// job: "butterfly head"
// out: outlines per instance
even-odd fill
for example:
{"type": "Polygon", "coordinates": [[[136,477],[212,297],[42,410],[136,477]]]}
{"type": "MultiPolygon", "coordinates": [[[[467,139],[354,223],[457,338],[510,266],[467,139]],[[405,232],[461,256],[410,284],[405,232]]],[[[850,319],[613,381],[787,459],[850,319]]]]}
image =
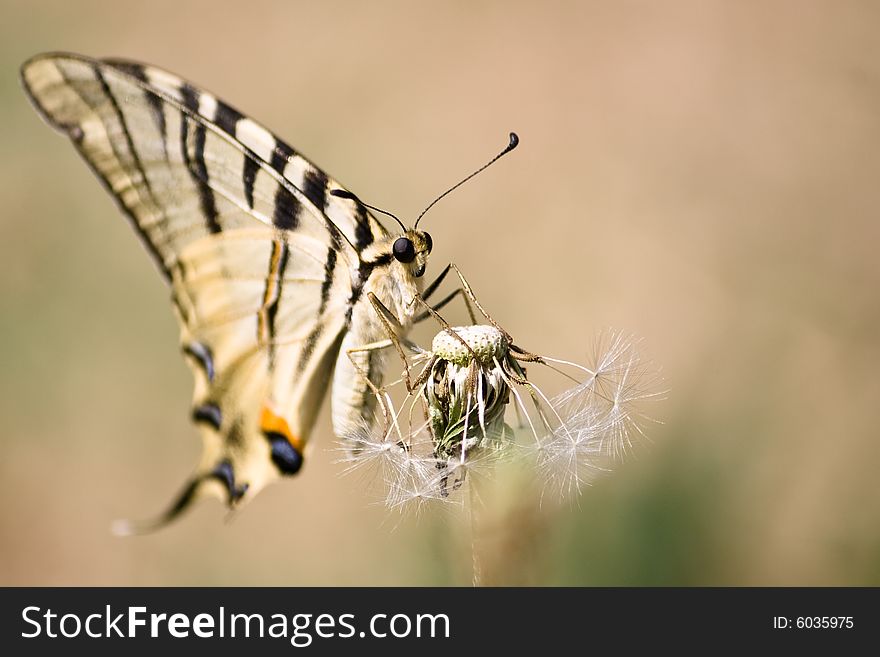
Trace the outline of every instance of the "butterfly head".
{"type": "Polygon", "coordinates": [[[403,265],[407,265],[411,274],[417,278],[424,274],[428,257],[433,247],[431,235],[426,232],[413,229],[407,231],[402,235],[394,239],[391,249],[391,253],[394,259],[403,265]]]}
{"type": "Polygon", "coordinates": [[[379,255],[383,258],[390,258],[405,267],[413,277],[418,278],[424,274],[428,257],[431,252],[433,244],[431,236],[426,232],[419,230],[415,227],[409,228],[394,214],[375,206],[364,203],[351,192],[341,189],[334,189],[329,193],[334,196],[351,200],[366,208],[379,212],[393,218],[404,232],[394,237],[388,242],[383,245],[379,245],[380,250],[379,255]]]}

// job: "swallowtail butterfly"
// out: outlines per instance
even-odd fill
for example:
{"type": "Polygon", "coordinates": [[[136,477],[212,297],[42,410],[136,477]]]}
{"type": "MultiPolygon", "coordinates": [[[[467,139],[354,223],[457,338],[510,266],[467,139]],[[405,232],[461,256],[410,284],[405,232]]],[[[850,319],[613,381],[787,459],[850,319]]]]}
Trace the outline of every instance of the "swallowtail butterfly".
{"type": "MultiPolygon", "coordinates": [[[[298,472],[321,402],[330,386],[333,429],[340,438],[373,419],[375,401],[369,385],[382,385],[382,346],[389,346],[385,325],[391,320],[403,338],[417,316],[416,295],[433,293],[444,274],[425,289],[422,278],[432,246],[431,236],[414,226],[392,235],[377,220],[365,204],[271,132],[220,99],[161,69],[127,61],[55,53],[38,55],[22,65],[22,81],[34,105],[49,124],[67,136],[130,221],[171,290],[171,300],[181,328],[181,348],[195,376],[192,417],[200,430],[204,447],[200,463],[175,502],[157,521],[128,530],[146,530],[168,523],[201,496],[220,496],[231,507],[251,498],[271,480],[298,472]],[[380,301],[385,318],[380,317],[370,298],[380,301]]],[[[506,153],[517,144],[513,134],[506,153]]]]}

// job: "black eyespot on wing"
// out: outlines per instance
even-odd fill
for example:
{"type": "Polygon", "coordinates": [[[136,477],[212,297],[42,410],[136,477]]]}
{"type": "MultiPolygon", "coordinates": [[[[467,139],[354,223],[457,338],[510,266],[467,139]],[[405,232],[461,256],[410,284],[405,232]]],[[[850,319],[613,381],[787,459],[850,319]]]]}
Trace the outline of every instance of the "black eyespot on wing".
{"type": "Polygon", "coordinates": [[[197,423],[205,423],[211,426],[219,432],[222,424],[222,413],[218,405],[214,403],[209,402],[200,405],[193,408],[191,416],[193,421],[197,423]]]}
{"type": "Polygon", "coordinates": [[[270,443],[272,461],[283,475],[292,475],[297,473],[301,467],[303,462],[302,456],[282,434],[274,432],[265,432],[265,436],[270,443]]]}
{"type": "Polygon", "coordinates": [[[433,241],[429,233],[425,232],[424,236],[426,247],[428,253],[431,253],[433,245],[433,241]]]}
{"type": "Polygon", "coordinates": [[[193,342],[183,346],[183,352],[195,359],[203,371],[209,382],[213,381],[215,373],[212,351],[208,345],[198,342],[193,342]]]}
{"type": "Polygon", "coordinates": [[[394,242],[392,251],[395,259],[403,263],[411,263],[415,258],[415,249],[412,241],[405,237],[400,237],[394,242]]]}
{"type": "Polygon", "coordinates": [[[231,505],[242,497],[246,492],[248,488],[248,484],[244,483],[239,486],[236,485],[235,478],[234,469],[230,461],[223,459],[207,477],[215,479],[219,481],[226,487],[229,498],[227,502],[231,505]]]}

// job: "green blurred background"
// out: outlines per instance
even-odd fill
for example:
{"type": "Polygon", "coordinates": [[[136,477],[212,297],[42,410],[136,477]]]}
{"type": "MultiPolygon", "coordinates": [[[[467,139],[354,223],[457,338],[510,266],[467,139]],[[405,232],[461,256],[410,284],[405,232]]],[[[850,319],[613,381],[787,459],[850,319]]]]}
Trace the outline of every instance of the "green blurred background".
{"type": "Polygon", "coordinates": [[[323,2],[3,2],[0,24],[0,201],[0,416],[3,420],[0,517],[0,585],[180,585],[469,584],[470,558],[458,519],[447,514],[400,521],[372,505],[359,478],[341,477],[325,408],[309,464],[299,477],[272,486],[228,523],[219,504],[206,503],[159,535],[122,540],[108,533],[113,518],[150,516],[169,500],[196,461],[200,444],[188,421],[190,377],[177,349],[177,331],[162,283],[137,240],[69,144],[42,124],[19,89],[17,66],[34,53],[54,49],[126,57],[167,67],[217,94],[269,126],[367,200],[411,218],[436,194],[498,150],[512,128],[523,138],[520,149],[436,207],[425,221],[436,245],[431,270],[452,259],[463,268],[488,308],[530,349],[583,361],[597,331],[612,325],[644,336],[646,353],[663,365],[670,398],[652,411],[665,422],[613,473],[598,480],[572,508],[499,509],[494,529],[501,538],[488,558],[493,583],[608,585],[880,585],[880,342],[878,336],[880,158],[880,5],[872,2],[323,2]]]}

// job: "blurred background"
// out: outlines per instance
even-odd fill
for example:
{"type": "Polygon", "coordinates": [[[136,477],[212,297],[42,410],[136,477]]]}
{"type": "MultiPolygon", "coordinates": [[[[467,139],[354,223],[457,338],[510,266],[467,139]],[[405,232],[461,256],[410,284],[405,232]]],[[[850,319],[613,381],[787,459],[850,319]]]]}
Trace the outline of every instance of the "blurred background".
{"type": "Polygon", "coordinates": [[[489,310],[529,349],[583,361],[596,334],[610,325],[643,336],[645,353],[662,366],[670,396],[651,413],[663,420],[629,459],[587,489],[577,505],[521,513],[513,504],[497,513],[498,548],[487,556],[492,583],[578,585],[880,585],[880,395],[878,322],[880,163],[880,6],[871,2],[443,2],[249,2],[219,8],[213,2],[3,2],[0,26],[0,201],[0,403],[3,495],[0,501],[0,585],[469,585],[470,557],[459,520],[447,514],[402,520],[371,504],[358,477],[341,477],[325,407],[318,423],[311,460],[300,476],[269,487],[229,522],[219,503],[205,502],[172,528],[145,538],[117,539],[108,530],[114,518],[151,516],[169,501],[196,462],[201,446],[188,420],[191,380],[180,354],[167,292],[141,246],[68,142],[41,123],[19,87],[18,66],[37,51],[64,50],[142,60],[179,73],[261,121],[368,201],[412,219],[434,196],[502,148],[511,129],[521,136],[522,147],[437,206],[424,223],[434,238],[433,271],[451,259],[462,267],[489,310]]]}

